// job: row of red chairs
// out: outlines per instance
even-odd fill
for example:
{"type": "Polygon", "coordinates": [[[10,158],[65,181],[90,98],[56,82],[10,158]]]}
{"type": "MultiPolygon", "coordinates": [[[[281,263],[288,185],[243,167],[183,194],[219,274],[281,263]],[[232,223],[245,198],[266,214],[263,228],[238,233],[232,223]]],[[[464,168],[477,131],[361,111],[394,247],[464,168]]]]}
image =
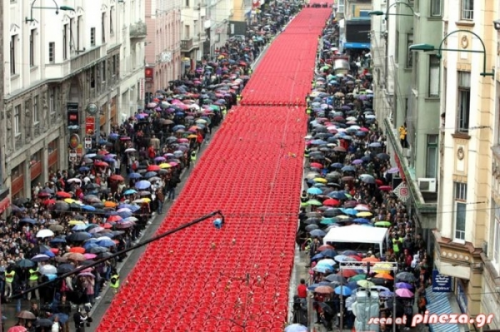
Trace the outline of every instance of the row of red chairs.
{"type": "Polygon", "coordinates": [[[238,332],[246,330],[273,332],[282,331],[288,312],[288,279],[293,267],[297,206],[302,178],[302,161],[307,118],[304,107],[295,107],[304,103],[303,95],[310,89],[317,39],[323,25],[317,22],[326,20],[322,11],[306,12],[298,15],[281,36],[277,38],[253,75],[245,90],[243,100],[248,101],[246,93],[256,88],[255,100],[270,98],[269,102],[282,102],[276,106],[239,106],[232,110],[198,162],[182,192],[159,229],[159,234],[205,214],[219,209],[227,216],[225,228],[217,231],[209,220],[149,245],[131,273],[126,278],[97,330],[102,331],[188,331],[217,331],[238,332]],[[311,33],[306,35],[297,44],[297,37],[289,34],[298,31],[296,27],[309,24],[311,33]],[[273,87],[280,91],[274,95],[269,92],[273,87]],[[284,78],[291,74],[296,81],[284,78]]]}

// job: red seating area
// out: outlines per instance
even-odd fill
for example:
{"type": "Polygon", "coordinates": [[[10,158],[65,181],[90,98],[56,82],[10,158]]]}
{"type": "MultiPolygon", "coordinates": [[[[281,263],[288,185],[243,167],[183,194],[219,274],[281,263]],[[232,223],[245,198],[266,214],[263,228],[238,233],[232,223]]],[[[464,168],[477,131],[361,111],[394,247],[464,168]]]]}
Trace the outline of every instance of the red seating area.
{"type": "Polygon", "coordinates": [[[233,332],[245,331],[282,332],[288,313],[289,277],[293,268],[295,234],[297,225],[297,213],[303,170],[304,138],[307,118],[303,107],[287,106],[282,107],[260,106],[273,103],[279,105],[301,105],[310,89],[318,36],[331,9],[304,9],[272,45],[248,84],[243,94],[247,106],[233,108],[203,155],[199,160],[185,187],[158,231],[164,232],[212,211],[221,210],[226,217],[226,225],[218,231],[208,220],[149,245],[130,275],[123,278],[122,286],[96,331],[121,332],[146,331],[233,332]],[[305,29],[311,33],[297,33],[305,29]]]}
{"type": "Polygon", "coordinates": [[[272,44],[243,91],[241,105],[274,106],[305,106],[305,98],[311,87],[311,82],[313,75],[315,59],[317,52],[317,39],[323,28],[332,8],[305,8],[295,18],[284,31],[272,44]]]}

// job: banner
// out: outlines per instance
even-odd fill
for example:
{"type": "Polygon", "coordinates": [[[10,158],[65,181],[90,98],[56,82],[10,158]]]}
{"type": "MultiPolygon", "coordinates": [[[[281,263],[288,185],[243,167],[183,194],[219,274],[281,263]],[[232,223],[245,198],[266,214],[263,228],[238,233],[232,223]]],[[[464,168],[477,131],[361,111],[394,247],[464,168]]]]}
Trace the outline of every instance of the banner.
{"type": "Polygon", "coordinates": [[[450,276],[440,274],[438,270],[433,270],[432,277],[432,291],[438,293],[452,292],[452,277],[450,276]]]}

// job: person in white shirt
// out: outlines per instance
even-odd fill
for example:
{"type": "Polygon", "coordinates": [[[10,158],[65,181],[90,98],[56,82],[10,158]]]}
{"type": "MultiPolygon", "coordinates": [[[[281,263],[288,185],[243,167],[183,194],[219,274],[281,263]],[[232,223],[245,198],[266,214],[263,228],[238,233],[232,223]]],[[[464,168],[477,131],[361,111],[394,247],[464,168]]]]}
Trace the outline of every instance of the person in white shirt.
{"type": "Polygon", "coordinates": [[[61,330],[61,324],[59,322],[59,317],[60,316],[56,315],[54,317],[54,323],[53,323],[51,328],[51,332],[60,332],[61,330]]]}

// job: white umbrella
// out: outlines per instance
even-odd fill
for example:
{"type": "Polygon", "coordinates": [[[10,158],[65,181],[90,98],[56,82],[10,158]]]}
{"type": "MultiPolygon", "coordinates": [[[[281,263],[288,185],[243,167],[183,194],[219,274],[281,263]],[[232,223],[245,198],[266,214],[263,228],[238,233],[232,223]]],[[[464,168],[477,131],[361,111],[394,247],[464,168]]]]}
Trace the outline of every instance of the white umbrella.
{"type": "Polygon", "coordinates": [[[43,238],[52,237],[54,236],[54,232],[49,229],[43,229],[39,231],[38,231],[36,235],[37,238],[43,238]]]}
{"type": "Polygon", "coordinates": [[[55,266],[51,265],[45,265],[39,268],[41,269],[39,270],[40,274],[46,275],[51,274],[57,274],[57,268],[55,266]]]}

